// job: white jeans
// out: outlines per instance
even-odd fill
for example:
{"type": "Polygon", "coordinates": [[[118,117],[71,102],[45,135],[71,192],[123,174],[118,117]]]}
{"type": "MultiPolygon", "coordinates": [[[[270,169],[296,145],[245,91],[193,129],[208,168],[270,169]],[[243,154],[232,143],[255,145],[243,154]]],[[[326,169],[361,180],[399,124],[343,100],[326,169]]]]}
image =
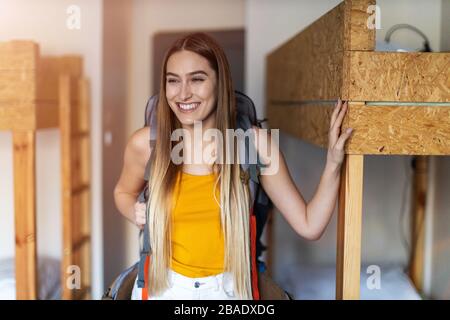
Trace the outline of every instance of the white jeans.
{"type": "MultiPolygon", "coordinates": [[[[148,300],[237,300],[234,290],[234,286],[232,277],[230,273],[221,273],[221,274],[204,277],[194,278],[188,277],[169,269],[169,279],[170,287],[159,296],[149,296],[148,300]]],[[[131,300],[142,300],[142,289],[137,287],[137,279],[136,279],[132,293],[131,300]]]]}

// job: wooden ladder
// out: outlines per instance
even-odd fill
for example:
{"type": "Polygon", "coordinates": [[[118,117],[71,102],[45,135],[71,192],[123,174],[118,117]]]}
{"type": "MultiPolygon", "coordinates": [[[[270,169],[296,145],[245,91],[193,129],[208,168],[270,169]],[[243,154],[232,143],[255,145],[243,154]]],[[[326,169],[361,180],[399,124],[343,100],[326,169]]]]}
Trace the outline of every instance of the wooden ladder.
{"type": "Polygon", "coordinates": [[[91,209],[90,156],[90,127],[89,84],[86,79],[73,77],[69,75],[61,75],[59,80],[60,90],[60,115],[61,149],[62,208],[63,212],[62,222],[63,228],[63,254],[61,268],[62,299],[90,299],[91,267],[91,242],[90,213],[91,209]]]}

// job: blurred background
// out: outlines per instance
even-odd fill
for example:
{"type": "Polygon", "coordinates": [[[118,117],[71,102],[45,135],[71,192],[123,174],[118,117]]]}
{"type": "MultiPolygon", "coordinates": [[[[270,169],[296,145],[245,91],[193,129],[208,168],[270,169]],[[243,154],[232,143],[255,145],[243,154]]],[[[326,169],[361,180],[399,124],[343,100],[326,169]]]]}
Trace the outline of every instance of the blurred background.
{"type": "MultiPolygon", "coordinates": [[[[138,260],[138,230],[121,216],[114,204],[113,191],[121,170],[124,149],[129,136],[144,125],[144,108],[149,97],[158,91],[161,63],[165,51],[174,39],[186,32],[203,31],[212,34],[225,48],[232,69],[235,88],[244,92],[255,101],[259,119],[265,117],[265,55],[341,2],[337,0],[188,0],[36,0],[0,0],[0,42],[20,39],[38,42],[41,55],[77,54],[83,57],[83,73],[90,80],[91,174],[91,294],[94,299],[100,298],[104,290],[119,273],[138,260]],[[80,19],[79,27],[67,24],[78,12],[80,19]]],[[[363,239],[362,256],[363,264],[403,268],[408,262],[409,193],[411,186],[411,158],[400,156],[367,156],[365,162],[363,209],[363,239]]],[[[389,45],[384,38],[390,27],[402,23],[413,25],[425,34],[432,51],[450,51],[450,0],[377,0],[381,14],[381,27],[376,34],[378,50],[419,50],[424,44],[423,38],[409,29],[401,29],[392,34],[389,45]]],[[[432,204],[427,207],[426,269],[424,288],[427,298],[450,299],[450,279],[448,270],[450,259],[450,158],[434,156],[430,164],[429,195],[432,204]]],[[[319,290],[305,286],[300,274],[313,275],[318,265],[333,270],[336,258],[336,214],[320,241],[310,242],[297,236],[280,214],[275,211],[270,249],[272,254],[272,277],[284,287],[297,280],[299,285],[288,289],[298,293],[297,298],[308,298],[307,290],[319,290]]],[[[36,139],[37,241],[38,255],[61,259],[61,230],[60,171],[54,168],[60,165],[60,135],[57,128],[37,131],[36,139]]],[[[326,160],[326,151],[280,132],[280,145],[297,186],[308,201],[314,193],[326,160]]],[[[0,131],[0,260],[14,256],[14,197],[12,136],[10,132],[0,131]]],[[[319,297],[334,299],[334,277],[325,278],[319,297]]]]}

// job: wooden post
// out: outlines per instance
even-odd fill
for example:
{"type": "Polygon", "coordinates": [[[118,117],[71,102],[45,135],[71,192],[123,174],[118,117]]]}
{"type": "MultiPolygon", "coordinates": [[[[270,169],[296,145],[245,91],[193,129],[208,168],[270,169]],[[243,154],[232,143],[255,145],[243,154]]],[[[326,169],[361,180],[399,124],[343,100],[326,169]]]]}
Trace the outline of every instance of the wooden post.
{"type": "Polygon", "coordinates": [[[15,238],[16,250],[15,255],[16,291],[16,298],[20,300],[37,299],[37,272],[36,219],[36,197],[35,144],[35,132],[31,131],[13,131],[14,183],[15,224],[15,238]]]}
{"type": "Polygon", "coordinates": [[[360,295],[360,275],[361,251],[362,202],[363,186],[363,155],[346,155],[342,170],[338,209],[337,249],[336,274],[336,299],[359,299],[360,295]]]}
{"type": "Polygon", "coordinates": [[[71,118],[71,85],[70,87],[71,80],[69,75],[64,75],[59,78],[59,118],[61,137],[61,173],[62,195],[62,226],[63,248],[61,268],[62,299],[73,299],[72,290],[67,285],[68,276],[67,271],[69,266],[73,265],[73,258],[72,245],[73,241],[72,226],[72,195],[71,191],[72,187],[72,174],[71,165],[72,161],[71,144],[71,118]]]}
{"type": "Polygon", "coordinates": [[[91,140],[90,135],[91,131],[90,118],[90,112],[91,108],[90,103],[90,84],[87,78],[83,78],[79,80],[80,102],[79,110],[80,114],[80,131],[85,134],[84,138],[85,144],[85,148],[81,160],[84,165],[84,179],[83,184],[87,186],[87,190],[85,192],[85,200],[82,213],[82,225],[83,239],[88,239],[83,242],[82,266],[83,284],[85,291],[83,298],[90,299],[91,295],[90,295],[92,275],[91,258],[92,253],[91,222],[91,198],[92,194],[91,177],[91,140]]]}
{"type": "Polygon", "coordinates": [[[415,286],[419,292],[422,292],[423,286],[424,251],[424,239],[426,198],[428,175],[428,156],[416,156],[415,161],[413,188],[411,226],[411,254],[409,264],[409,274],[415,286]]]}
{"type": "Polygon", "coordinates": [[[61,266],[62,299],[82,299],[90,296],[91,266],[90,257],[91,253],[90,248],[91,239],[90,234],[90,148],[89,89],[87,80],[74,78],[66,74],[59,77],[59,108],[61,139],[61,161],[63,224],[63,258],[61,266]],[[72,281],[72,276],[80,276],[80,288],[70,288],[67,283],[72,281]],[[72,274],[72,266],[78,266],[80,274],[72,274]]]}

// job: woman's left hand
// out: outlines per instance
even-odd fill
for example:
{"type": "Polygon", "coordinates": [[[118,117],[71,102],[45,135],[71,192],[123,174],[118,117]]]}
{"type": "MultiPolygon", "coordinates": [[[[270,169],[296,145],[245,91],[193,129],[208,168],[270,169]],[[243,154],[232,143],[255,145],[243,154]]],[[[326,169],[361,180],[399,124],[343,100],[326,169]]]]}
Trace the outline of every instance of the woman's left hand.
{"type": "Polygon", "coordinates": [[[344,146],[346,141],[350,137],[353,130],[352,128],[348,128],[346,131],[341,134],[341,125],[348,108],[348,102],[343,103],[341,99],[339,98],[331,117],[330,127],[329,134],[329,143],[327,157],[327,164],[334,165],[332,166],[340,167],[344,159],[345,154],[344,150],[344,146]]]}

